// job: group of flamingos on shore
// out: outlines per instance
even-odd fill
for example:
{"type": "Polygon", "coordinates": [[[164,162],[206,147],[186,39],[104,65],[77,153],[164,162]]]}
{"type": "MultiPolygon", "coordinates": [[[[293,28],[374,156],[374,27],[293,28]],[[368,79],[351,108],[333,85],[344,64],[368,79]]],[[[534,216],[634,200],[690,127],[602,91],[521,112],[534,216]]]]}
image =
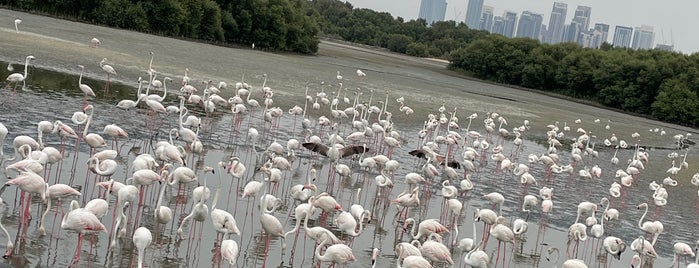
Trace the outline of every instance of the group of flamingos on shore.
{"type": "MultiPolygon", "coordinates": [[[[417,144],[403,138],[393,123],[394,112],[411,117],[414,110],[405,105],[404,97],[396,98],[399,108],[389,106],[389,92],[381,101],[375,101],[373,90],[351,92],[344,84],[354,82],[337,73],[335,86],[322,84],[314,97],[307,86],[302,108],[296,105],[287,112],[294,120],[286,147],[277,142],[283,110],[273,106],[274,91],[267,85],[267,74],[259,89],[242,81],[235,84],[235,95],[227,100],[219,95],[228,87],[223,81],[216,87],[209,80],[203,83],[203,96],[191,81],[186,68],[176,105],[165,106],[168,85],[173,79],[156,80],[152,52],[146,80],[139,78],[136,100],[122,100],[115,106],[129,113],[136,109],[145,109],[149,130],[138,134],[152,137],[163,130],[171,139],[144,148],[130,164],[128,180],[120,181],[110,178],[120,168],[118,139],[133,139],[122,128],[114,124],[105,125],[102,133],[112,139],[112,150],[101,135],[90,131],[97,103],[89,104],[87,98],[96,96],[91,87],[81,82],[85,67],[81,65],[78,87],[84,94],[83,107],[70,119],[83,133],[58,119],[38,122],[37,139],[24,135],[15,136],[12,143],[14,155],[7,159],[2,149],[8,130],[0,121],[0,154],[3,170],[10,179],[0,190],[0,197],[8,186],[17,186],[21,191],[19,228],[27,228],[31,220],[32,195],[38,196],[45,208],[39,221],[38,233],[46,235],[44,218],[52,208],[63,216],[59,228],[79,233],[74,265],[80,263],[82,237],[110,233],[110,252],[114,250],[117,239],[130,233],[126,226],[134,227],[132,241],[138,252],[137,266],[142,267],[146,249],[159,250],[152,245],[155,237],[168,235],[165,225],[177,226],[176,237],[185,240],[185,224],[191,219],[193,224],[211,222],[217,233],[217,255],[232,265],[236,263],[240,246],[231,235],[242,235],[237,223],[238,201],[252,198],[252,208],[246,208],[244,223],[253,219],[255,204],[259,198],[259,222],[266,237],[265,257],[272,237],[279,240],[282,254],[286,254],[288,234],[296,233],[291,253],[293,259],[298,233],[303,232],[316,242],[315,259],[341,266],[355,261],[353,238],[362,235],[367,224],[383,225],[388,206],[398,208],[393,221],[400,238],[394,246],[397,267],[453,266],[455,256],[471,267],[512,266],[515,262],[507,257],[506,244],[511,244],[511,253],[527,232],[530,212],[538,209],[541,215],[540,227],[549,224],[546,220],[554,209],[553,178],[559,176],[602,183],[602,171],[595,161],[608,161],[619,166],[618,150],[632,152],[628,164],[617,170],[608,194],[599,203],[584,201],[577,206],[577,217],[569,229],[565,256],[554,246],[547,247],[541,254],[555,265],[564,257],[563,267],[586,267],[585,260],[577,259],[579,244],[591,236],[602,241],[603,249],[592,248],[619,260],[628,245],[622,238],[605,234],[605,224],[619,220],[619,210],[610,207],[613,200],[618,204],[625,193],[642,174],[649,155],[642,146],[632,145],[611,133],[602,143],[616,151],[610,161],[598,158],[593,135],[584,129],[580,120],[562,127],[557,123],[546,127],[547,149],[542,155],[522,155],[524,139],[533,127],[526,120],[518,127],[507,129],[507,119],[495,112],[488,112],[483,119],[483,134],[470,126],[480,115],[470,114],[466,128],[460,128],[456,110],[448,112],[444,104],[426,118],[423,128],[417,131],[417,144]],[[190,159],[205,152],[200,130],[213,121],[200,119],[188,110],[201,111],[208,118],[220,116],[229,108],[233,119],[231,135],[243,132],[251,155],[258,147],[265,148],[262,156],[245,161],[238,156],[231,156],[212,167],[194,167],[187,164],[190,159]],[[527,215],[509,222],[503,212],[504,195],[495,191],[481,196],[493,204],[493,208],[469,208],[463,202],[474,197],[474,190],[485,176],[487,163],[495,163],[492,173],[518,177],[524,189],[520,208],[514,209],[527,215]],[[75,190],[72,176],[69,182],[55,174],[54,184],[49,184],[51,167],[66,160],[68,141],[75,141],[74,168],[81,142],[89,146],[88,172],[82,192],[75,190]],[[175,210],[162,201],[170,187],[175,191],[191,199],[191,212],[178,223],[175,210]],[[221,189],[209,189],[205,180],[216,173],[229,175],[236,184],[225,202],[218,202],[221,189]],[[312,162],[304,184],[292,185],[286,182],[298,161],[312,162]],[[418,167],[404,175],[404,190],[397,194],[392,191],[401,163],[420,160],[418,167]],[[425,219],[433,191],[444,196],[439,219],[425,219]],[[343,199],[339,180],[357,178],[356,194],[343,199]],[[295,219],[295,228],[285,232],[285,224],[274,214],[294,206],[287,214],[295,219]],[[140,217],[145,206],[154,206],[154,229],[149,229],[140,217]],[[61,148],[48,147],[43,140],[43,134],[57,134],[61,148]],[[492,235],[499,242],[494,260],[485,250],[492,235]],[[459,226],[472,227],[472,238],[458,238],[459,226]],[[178,126],[167,131],[162,129],[172,115],[178,126]],[[100,220],[111,211],[113,220],[109,229],[100,220]],[[415,145],[409,153],[425,160],[412,159],[399,148],[415,145]],[[323,162],[329,165],[327,175],[315,171],[323,162]],[[481,238],[477,237],[476,222],[484,222],[481,238]],[[312,228],[308,225],[316,211],[322,212],[312,228]],[[530,186],[539,187],[539,196],[528,194],[530,186]],[[565,135],[577,135],[571,144],[564,144],[565,135]],[[61,199],[73,199],[64,212],[61,199]],[[263,105],[250,96],[260,91],[263,105]],[[534,168],[542,170],[542,178],[535,178],[534,168]],[[94,199],[94,188],[106,191],[94,199]],[[375,198],[366,198],[371,189],[375,189],[375,198]],[[326,184],[322,193],[314,182],[326,184]],[[210,211],[207,204],[213,191],[214,195],[210,211]],[[401,242],[404,232],[412,242],[401,242]],[[366,175],[376,174],[374,185],[366,175]],[[302,121],[298,129],[295,121],[300,114],[302,121]],[[163,91],[163,95],[149,93],[155,89],[163,91]],[[320,115],[314,124],[310,114],[320,115]],[[299,154],[300,147],[306,148],[307,154],[299,154]],[[373,201],[370,208],[362,207],[368,201],[373,201]],[[229,212],[229,205],[234,205],[234,213],[229,212]],[[600,206],[605,209],[597,219],[600,206]],[[351,204],[348,211],[341,203],[351,204]],[[136,217],[128,217],[134,208],[136,217]],[[262,128],[262,137],[255,127],[262,128]]],[[[662,183],[651,182],[652,204],[642,203],[636,207],[646,211],[638,222],[639,236],[629,244],[634,254],[631,265],[647,265],[657,257],[655,246],[664,229],[659,219],[643,221],[650,206],[661,207],[668,203],[668,188],[686,183],[675,176],[687,167],[685,144],[690,134],[674,136],[678,149],[671,154],[672,166],[662,183]]],[[[680,264],[682,256],[696,257],[695,249],[687,243],[677,242],[674,246],[674,263],[680,264]]],[[[34,56],[26,56],[24,74],[14,72],[5,80],[26,88],[27,67],[34,56]]],[[[99,64],[107,74],[106,92],[115,71],[104,59],[99,64]]],[[[8,238],[6,258],[14,253],[11,235],[2,227],[8,238]]],[[[372,266],[379,262],[380,249],[372,248],[372,266]]],[[[367,78],[365,73],[358,69],[356,82],[367,78]]],[[[695,174],[689,182],[699,187],[699,174],[695,174]]],[[[625,138],[639,140],[641,134],[635,133],[625,138]]],[[[699,259],[686,267],[698,267],[699,259]]]]}

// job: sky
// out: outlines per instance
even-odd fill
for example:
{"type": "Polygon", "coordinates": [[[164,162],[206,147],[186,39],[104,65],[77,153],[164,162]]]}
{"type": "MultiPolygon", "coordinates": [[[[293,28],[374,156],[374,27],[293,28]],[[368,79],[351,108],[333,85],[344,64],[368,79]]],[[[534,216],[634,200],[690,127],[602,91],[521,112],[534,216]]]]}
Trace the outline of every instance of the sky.
{"type": "MultiPolygon", "coordinates": [[[[573,14],[578,5],[592,7],[590,27],[597,23],[610,24],[609,43],[613,37],[614,27],[618,25],[637,27],[648,25],[654,27],[655,37],[655,43],[674,44],[675,50],[689,54],[699,51],[699,32],[697,28],[699,21],[697,14],[699,10],[699,1],[692,0],[558,0],[568,4],[568,14],[566,18],[566,24],[572,20],[573,14]]],[[[421,0],[344,0],[351,3],[355,8],[368,8],[376,11],[389,12],[395,17],[399,16],[407,20],[416,19],[418,15],[421,0]]],[[[502,15],[506,10],[517,12],[520,16],[522,11],[528,10],[544,15],[544,24],[548,24],[550,14],[554,0],[485,0],[484,5],[493,6],[495,15],[502,15]]],[[[464,21],[468,0],[447,0],[446,20],[464,21]]]]}

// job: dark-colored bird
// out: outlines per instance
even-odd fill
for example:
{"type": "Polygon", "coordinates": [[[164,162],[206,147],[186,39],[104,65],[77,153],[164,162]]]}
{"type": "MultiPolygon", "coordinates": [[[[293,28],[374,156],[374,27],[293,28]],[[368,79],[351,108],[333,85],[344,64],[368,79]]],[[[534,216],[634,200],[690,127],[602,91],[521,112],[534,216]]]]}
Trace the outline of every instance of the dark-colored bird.
{"type": "MultiPolygon", "coordinates": [[[[428,156],[442,165],[445,165],[445,161],[446,157],[424,149],[417,149],[409,152],[409,154],[420,158],[427,159],[428,159],[428,156]]],[[[461,164],[457,161],[452,159],[447,163],[449,167],[459,169],[461,168],[461,164]]]]}
{"type": "Polygon", "coordinates": [[[346,146],[338,150],[335,146],[330,147],[324,144],[310,142],[306,142],[301,145],[305,148],[312,151],[328,157],[331,161],[335,162],[341,158],[349,156],[356,154],[360,154],[370,150],[363,145],[356,145],[346,146]]]}

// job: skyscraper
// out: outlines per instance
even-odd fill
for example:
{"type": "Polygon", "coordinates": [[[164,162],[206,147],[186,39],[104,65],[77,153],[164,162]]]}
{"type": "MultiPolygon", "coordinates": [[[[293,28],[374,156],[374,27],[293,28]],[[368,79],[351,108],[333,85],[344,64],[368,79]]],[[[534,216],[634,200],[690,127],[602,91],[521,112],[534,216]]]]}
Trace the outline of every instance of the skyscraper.
{"type": "Polygon", "coordinates": [[[613,41],[613,46],[619,48],[626,48],[630,47],[632,38],[633,28],[630,27],[617,25],[616,27],[615,25],[615,31],[613,41]]]}
{"type": "Polygon", "coordinates": [[[493,24],[491,29],[491,33],[499,34],[504,35],[504,26],[505,28],[504,22],[504,18],[500,16],[495,16],[493,20],[493,24]]]}
{"type": "Polygon", "coordinates": [[[643,25],[640,27],[636,27],[634,33],[632,47],[634,49],[649,49],[653,48],[654,38],[653,26],[643,25]]]}
{"type": "Polygon", "coordinates": [[[590,22],[591,8],[586,6],[578,6],[575,11],[574,17],[570,25],[567,30],[565,41],[568,42],[576,42],[582,45],[581,35],[584,31],[588,31],[590,22]]]}
{"type": "Polygon", "coordinates": [[[489,31],[489,33],[492,29],[493,19],[494,13],[494,8],[491,6],[483,6],[483,11],[480,20],[480,25],[478,29],[483,30],[489,31]]]}
{"type": "Polygon", "coordinates": [[[583,47],[592,48],[598,48],[600,47],[602,43],[606,41],[604,38],[607,35],[601,31],[597,29],[590,29],[592,30],[584,31],[581,33],[580,42],[583,47]]]}
{"type": "Polygon", "coordinates": [[[517,12],[505,11],[503,15],[504,23],[503,33],[502,34],[506,36],[511,38],[514,37],[515,29],[516,29],[517,17],[517,12]]]}
{"type": "Polygon", "coordinates": [[[571,23],[566,25],[563,38],[562,37],[562,42],[569,42],[578,43],[580,35],[581,35],[583,29],[581,23],[577,21],[573,20],[575,21],[571,21],[571,23]]]}
{"type": "Polygon", "coordinates": [[[602,34],[601,39],[602,43],[607,42],[608,42],[609,25],[608,24],[600,23],[596,23],[594,27],[594,29],[600,31],[602,34]]]}
{"type": "Polygon", "coordinates": [[[554,2],[548,26],[547,37],[545,38],[545,42],[553,44],[559,43],[562,41],[565,25],[565,20],[567,12],[567,4],[559,2],[554,2]]]}
{"type": "Polygon", "coordinates": [[[419,18],[425,19],[425,20],[429,26],[436,21],[443,21],[445,16],[447,3],[446,4],[446,0],[422,0],[420,6],[419,14],[419,18]]]}
{"type": "Polygon", "coordinates": [[[583,30],[588,30],[589,28],[591,11],[591,7],[585,6],[578,6],[576,9],[573,21],[580,22],[583,30]]]}
{"type": "Polygon", "coordinates": [[[467,14],[466,12],[465,22],[468,27],[472,29],[478,29],[480,25],[481,18],[483,7],[484,0],[469,0],[467,8],[467,14]]]}
{"type": "Polygon", "coordinates": [[[543,15],[541,14],[535,13],[531,11],[524,11],[520,17],[518,24],[516,35],[518,37],[526,37],[538,40],[540,40],[540,36],[543,20],[543,15]]]}

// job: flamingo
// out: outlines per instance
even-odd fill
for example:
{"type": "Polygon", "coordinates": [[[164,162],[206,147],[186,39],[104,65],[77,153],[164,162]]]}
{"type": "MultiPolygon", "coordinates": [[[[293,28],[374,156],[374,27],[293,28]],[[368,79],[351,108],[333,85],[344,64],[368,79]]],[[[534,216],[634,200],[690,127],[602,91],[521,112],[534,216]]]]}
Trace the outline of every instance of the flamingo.
{"type": "Polygon", "coordinates": [[[128,138],[128,133],[125,131],[120,127],[114,124],[110,124],[105,126],[103,130],[103,134],[110,136],[113,140],[113,147],[119,148],[116,138],[128,138]]]}
{"type": "Polygon", "coordinates": [[[79,78],[79,89],[83,92],[84,96],[84,103],[83,101],[84,106],[86,105],[87,97],[89,96],[96,97],[95,93],[93,91],[90,86],[87,85],[82,83],[82,79],[84,72],[85,67],[82,65],[77,65],[77,67],[81,69],[81,72],[79,78]]]}
{"type": "MultiPolygon", "coordinates": [[[[419,247],[421,253],[423,257],[435,263],[446,263],[450,265],[454,264],[451,254],[448,248],[443,244],[441,242],[429,239],[423,243],[419,247]]],[[[437,235],[438,239],[442,238],[437,235]]],[[[435,235],[430,235],[431,237],[435,235]]],[[[420,243],[416,242],[418,244],[420,243]]]]}
{"type": "Polygon", "coordinates": [[[217,189],[214,198],[211,211],[211,219],[214,227],[216,231],[224,234],[224,235],[232,233],[239,235],[241,234],[238,228],[235,220],[233,216],[228,212],[221,209],[217,209],[216,206],[218,199],[219,193],[219,189],[217,189]]]}
{"type": "MultiPolygon", "coordinates": [[[[587,268],[587,266],[582,260],[576,259],[569,259],[564,262],[562,267],[565,268],[587,268]]],[[[550,260],[550,256],[554,253],[556,254],[556,258],[554,261],[554,267],[558,267],[558,263],[560,256],[560,252],[557,248],[549,247],[547,250],[546,258],[549,262],[550,260]]]]}
{"type": "Polygon", "coordinates": [[[604,239],[603,244],[604,247],[607,253],[611,255],[616,259],[619,260],[621,255],[625,250],[626,248],[626,244],[619,238],[613,236],[609,236],[604,239]]]}
{"type": "Polygon", "coordinates": [[[575,254],[576,252],[577,254],[577,248],[580,241],[585,241],[588,237],[586,232],[587,228],[585,224],[579,223],[575,223],[569,227],[568,234],[568,239],[567,244],[569,248],[571,242],[575,240],[575,245],[573,250],[575,254]]]}
{"type": "Polygon", "coordinates": [[[332,245],[325,250],[325,254],[321,255],[320,250],[332,240],[330,236],[326,233],[321,233],[321,243],[317,246],[315,250],[315,256],[319,261],[332,262],[334,266],[336,264],[343,265],[347,263],[356,259],[352,252],[351,248],[344,244],[336,244],[332,245]]]}
{"type": "MultiPolygon", "coordinates": [[[[124,202],[124,203],[120,212],[116,219],[116,223],[114,224],[114,228],[111,235],[112,239],[108,248],[109,252],[113,251],[116,245],[116,243],[117,237],[121,238],[123,236],[121,232],[118,233],[118,235],[112,236],[113,233],[117,231],[120,226],[121,223],[127,221],[127,217],[125,213],[126,209],[130,208],[130,202],[124,202]]],[[[125,232],[126,225],[121,229],[125,232]]]]}
{"type": "Polygon", "coordinates": [[[156,229],[157,231],[157,226],[161,224],[166,224],[172,220],[173,216],[173,214],[171,208],[167,206],[163,206],[162,204],[165,191],[168,187],[167,185],[162,185],[154,213],[154,217],[156,221],[156,229]]]}
{"type": "Polygon", "coordinates": [[[631,243],[631,250],[635,251],[636,252],[642,256],[647,256],[653,258],[657,257],[657,254],[652,244],[642,236],[638,236],[640,237],[636,239],[631,243]]]}
{"type": "MultiPolygon", "coordinates": [[[[30,60],[34,60],[35,58],[36,57],[30,55],[26,57],[25,62],[24,74],[18,73],[13,73],[9,75],[5,80],[11,83],[14,82],[15,84],[13,90],[14,93],[19,82],[23,82],[23,86],[22,89],[24,89],[25,85],[26,79],[28,76],[28,65],[30,60]]],[[[15,27],[17,24],[17,19],[15,22],[15,27]]]]}
{"type": "Polygon", "coordinates": [[[108,92],[109,90],[110,79],[112,75],[116,75],[117,74],[113,67],[107,64],[106,65],[107,58],[103,58],[100,62],[100,66],[107,74],[107,79],[105,87],[105,91],[108,92]]]}
{"type": "MultiPolygon", "coordinates": [[[[24,171],[14,178],[8,181],[0,188],[0,197],[6,188],[11,185],[16,185],[23,191],[30,194],[36,194],[40,195],[42,201],[46,202],[46,189],[49,187],[46,187],[44,178],[30,171],[24,171]]],[[[21,217],[24,222],[29,216],[29,203],[27,203],[25,209],[23,216],[21,217]]]]}
{"type": "MultiPolygon", "coordinates": [[[[343,231],[349,235],[355,237],[361,233],[363,229],[363,220],[359,222],[359,230],[357,231],[355,230],[357,223],[357,221],[351,213],[344,211],[342,211],[334,220],[335,225],[342,231],[343,231]]],[[[359,218],[363,219],[365,215],[363,211],[359,218]]]]}
{"type": "MultiPolygon", "coordinates": [[[[267,202],[267,198],[262,198],[260,206],[260,214],[259,219],[263,229],[267,235],[269,241],[269,237],[274,236],[281,238],[281,242],[282,256],[286,248],[286,244],[285,240],[286,234],[283,229],[281,222],[275,216],[271,215],[272,211],[268,211],[267,202]]],[[[265,189],[263,196],[267,196],[268,185],[265,189]]],[[[269,246],[269,242],[267,242],[265,252],[267,251],[269,246]]]]}
{"type": "Polygon", "coordinates": [[[82,134],[83,138],[90,147],[91,151],[90,155],[94,154],[94,149],[104,147],[106,147],[106,143],[102,137],[98,134],[92,133],[88,133],[89,127],[92,122],[93,115],[94,113],[94,109],[93,105],[87,105],[83,110],[83,112],[89,111],[88,117],[87,117],[84,129],[82,134]]]}
{"type": "MultiPolygon", "coordinates": [[[[489,261],[489,256],[486,252],[481,249],[483,242],[481,241],[478,245],[472,248],[464,257],[464,262],[469,265],[475,268],[484,268],[488,267],[489,261]]],[[[476,236],[476,222],[475,217],[473,223],[473,227],[474,241],[476,236]]]]}
{"type": "MultiPolygon", "coordinates": [[[[12,239],[9,233],[4,226],[3,227],[1,220],[0,222],[0,228],[5,234],[7,238],[6,249],[6,251],[3,256],[5,258],[9,257],[12,253],[14,248],[14,243],[13,245],[12,239]]],[[[0,200],[0,213],[4,213],[5,208],[5,204],[2,199],[1,197],[0,200]]]]}
{"type": "MultiPolygon", "coordinates": [[[[87,234],[102,232],[107,232],[105,227],[94,214],[84,209],[77,208],[72,210],[63,217],[61,224],[61,228],[67,230],[78,232],[78,240],[75,257],[73,262],[76,266],[80,260],[82,240],[84,235],[87,234]]],[[[76,205],[77,201],[73,200],[76,205]]],[[[70,207],[73,207],[72,203],[70,207]]]]}
{"type": "Polygon", "coordinates": [[[138,250],[138,267],[141,268],[143,267],[143,258],[145,253],[145,249],[151,244],[153,238],[151,233],[148,228],[142,226],[135,230],[132,239],[134,244],[138,250]]]}
{"type": "Polygon", "coordinates": [[[639,205],[638,204],[637,209],[645,209],[644,213],[638,222],[638,228],[639,228],[647,233],[652,234],[653,236],[651,244],[655,244],[657,238],[662,232],[664,228],[662,223],[659,221],[649,221],[643,222],[643,218],[644,219],[648,211],[648,207],[647,203],[643,203],[639,205]]]}
{"type": "Polygon", "coordinates": [[[188,220],[193,218],[195,220],[204,223],[202,222],[206,219],[206,215],[209,213],[208,207],[205,203],[206,200],[202,197],[193,207],[189,215],[186,216],[182,221],[177,231],[177,233],[180,239],[184,238],[183,237],[183,230],[182,228],[187,221],[188,220]]]}
{"type": "Polygon", "coordinates": [[[688,256],[695,257],[694,249],[690,246],[687,244],[683,242],[678,242],[673,245],[673,251],[674,255],[673,262],[670,267],[674,266],[676,262],[678,267],[679,268],[679,260],[680,256],[688,256]]]}
{"type": "Polygon", "coordinates": [[[407,226],[411,223],[413,223],[410,234],[416,240],[421,238],[426,237],[434,233],[449,232],[447,228],[441,224],[440,224],[438,220],[434,219],[426,219],[419,223],[417,233],[416,232],[415,219],[409,218],[405,220],[403,229],[407,229],[407,226]]]}
{"type": "Polygon", "coordinates": [[[93,37],[90,41],[90,48],[96,48],[101,45],[101,41],[98,39],[93,37]]]}
{"type": "MultiPolygon", "coordinates": [[[[496,254],[497,255],[496,260],[496,268],[498,263],[500,247],[501,243],[512,243],[514,247],[515,239],[514,232],[508,227],[504,225],[506,219],[502,216],[498,216],[495,225],[492,226],[490,230],[490,235],[494,236],[498,241],[498,250],[496,254]]],[[[506,258],[506,252],[504,252],[503,257],[503,265],[506,258]]]]}
{"type": "Polygon", "coordinates": [[[222,241],[220,250],[221,252],[221,256],[225,259],[227,260],[230,265],[234,265],[236,262],[238,256],[239,250],[238,244],[233,240],[228,239],[222,241]]]}
{"type": "Polygon", "coordinates": [[[21,24],[22,20],[18,18],[17,17],[14,21],[14,25],[16,30],[16,33],[19,33],[18,29],[18,25],[21,24]]]}
{"type": "Polygon", "coordinates": [[[51,201],[55,199],[59,201],[59,208],[60,206],[60,199],[65,198],[76,196],[81,196],[81,193],[75,189],[65,184],[55,184],[50,186],[46,182],[46,191],[47,205],[46,209],[41,218],[40,222],[39,231],[41,235],[46,235],[44,224],[44,219],[46,215],[49,211],[51,207],[51,201]]]}

